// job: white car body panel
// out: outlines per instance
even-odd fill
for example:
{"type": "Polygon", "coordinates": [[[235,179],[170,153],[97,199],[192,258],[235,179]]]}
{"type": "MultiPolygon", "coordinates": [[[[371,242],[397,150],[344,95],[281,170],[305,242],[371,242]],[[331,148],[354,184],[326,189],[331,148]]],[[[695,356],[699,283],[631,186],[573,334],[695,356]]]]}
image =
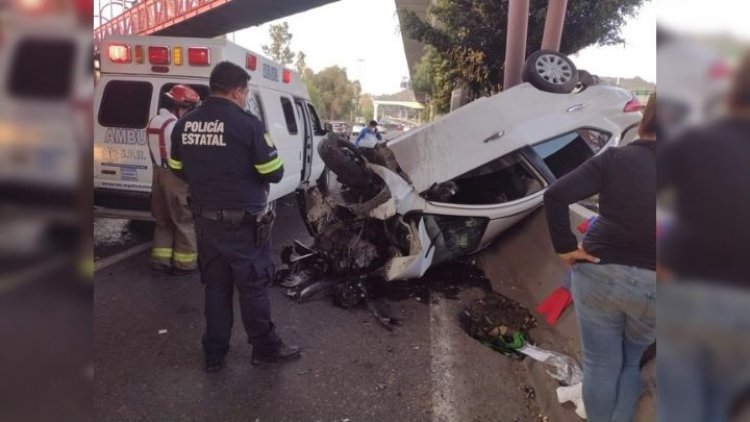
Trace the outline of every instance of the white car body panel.
{"type": "Polygon", "coordinates": [[[486,247],[500,234],[542,206],[545,189],[557,176],[544,160],[575,139],[583,139],[582,133],[599,133],[604,137],[596,150],[589,144],[594,154],[619,144],[624,133],[640,121],[641,113],[623,111],[633,96],[621,88],[597,85],[569,94],[550,94],[525,83],[491,97],[479,99],[460,108],[433,122],[412,130],[386,143],[384,150],[388,167],[367,162],[367,167],[384,182],[385,188],[372,199],[372,208],[358,204],[349,204],[359,218],[386,220],[396,217],[409,226],[408,242],[410,246],[406,256],[394,255],[385,261],[384,267],[386,280],[401,280],[421,277],[431,266],[455,258],[457,253],[466,254],[474,253],[486,247]],[[527,172],[520,196],[507,196],[496,203],[477,200],[477,204],[465,203],[465,199],[451,203],[424,199],[432,197],[425,192],[437,184],[459,180],[461,176],[504,157],[527,172]],[[387,198],[379,204],[379,197],[387,198]],[[398,165],[392,163],[394,157],[398,165]]]}
{"type": "Polygon", "coordinates": [[[528,145],[586,126],[591,126],[609,131],[617,143],[625,122],[637,122],[640,118],[640,113],[623,113],[623,104],[628,101],[627,92],[620,89],[603,86],[593,86],[579,93],[567,94],[553,94],[542,92],[525,82],[496,96],[479,99],[460,108],[431,123],[407,132],[388,143],[402,169],[411,179],[417,192],[423,192],[436,183],[444,182],[478,167],[495,158],[528,145]]]}
{"type": "Polygon", "coordinates": [[[417,278],[421,277],[431,265],[435,254],[436,249],[431,247],[431,242],[423,220],[419,224],[418,232],[419,238],[419,249],[411,255],[404,257],[399,257],[391,259],[385,266],[386,279],[391,280],[417,278]]]}

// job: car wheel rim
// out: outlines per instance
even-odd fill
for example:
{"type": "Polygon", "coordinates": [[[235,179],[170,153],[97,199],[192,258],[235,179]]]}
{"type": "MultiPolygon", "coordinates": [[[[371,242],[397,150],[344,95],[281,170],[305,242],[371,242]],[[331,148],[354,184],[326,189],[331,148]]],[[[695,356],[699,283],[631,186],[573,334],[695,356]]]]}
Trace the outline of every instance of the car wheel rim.
{"type": "Polygon", "coordinates": [[[573,74],[573,70],[570,64],[565,61],[562,57],[550,54],[544,54],[537,59],[535,65],[537,74],[545,80],[556,85],[563,85],[571,81],[573,74]]]}

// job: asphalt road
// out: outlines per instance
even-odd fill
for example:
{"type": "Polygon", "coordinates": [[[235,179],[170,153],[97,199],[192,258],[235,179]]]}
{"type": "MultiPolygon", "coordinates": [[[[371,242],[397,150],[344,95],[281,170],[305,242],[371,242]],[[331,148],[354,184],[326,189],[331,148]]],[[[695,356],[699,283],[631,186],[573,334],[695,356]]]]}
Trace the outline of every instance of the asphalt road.
{"type": "MultiPolygon", "coordinates": [[[[216,374],[203,373],[200,340],[203,329],[202,288],[197,274],[177,277],[154,274],[148,268],[148,252],[144,252],[95,273],[95,399],[96,421],[535,421],[544,420],[535,398],[528,391],[536,370],[528,361],[515,361],[488,349],[466,335],[457,324],[457,315],[467,301],[484,295],[482,289],[456,279],[456,284],[465,286],[453,300],[433,291],[428,298],[408,291],[390,305],[405,322],[392,333],[379,326],[366,309],[345,310],[333,306],[327,297],[300,304],[285,297],[283,288],[271,288],[272,309],[279,333],[287,340],[303,347],[303,358],[289,364],[254,367],[250,364],[251,348],[246,342],[237,310],[236,323],[226,367],[216,374]]],[[[309,241],[294,200],[288,197],[278,201],[279,218],[274,235],[276,252],[295,239],[309,241]]]]}

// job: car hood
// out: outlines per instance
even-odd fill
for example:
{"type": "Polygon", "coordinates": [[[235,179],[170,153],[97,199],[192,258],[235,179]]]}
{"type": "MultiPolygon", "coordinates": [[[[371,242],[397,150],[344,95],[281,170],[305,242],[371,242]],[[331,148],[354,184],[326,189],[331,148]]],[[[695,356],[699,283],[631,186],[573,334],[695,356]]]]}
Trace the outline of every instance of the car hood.
{"type": "MultiPolygon", "coordinates": [[[[408,176],[417,192],[423,192],[435,184],[445,182],[472,170],[498,157],[518,149],[585,126],[594,125],[605,128],[611,128],[614,136],[619,135],[620,131],[607,116],[622,115],[624,104],[631,98],[631,94],[619,88],[606,86],[593,86],[576,94],[554,94],[540,91],[526,82],[496,95],[476,100],[428,124],[412,130],[388,142],[387,146],[393,153],[400,167],[408,176]]],[[[640,116],[633,116],[636,122],[640,116]]]]}

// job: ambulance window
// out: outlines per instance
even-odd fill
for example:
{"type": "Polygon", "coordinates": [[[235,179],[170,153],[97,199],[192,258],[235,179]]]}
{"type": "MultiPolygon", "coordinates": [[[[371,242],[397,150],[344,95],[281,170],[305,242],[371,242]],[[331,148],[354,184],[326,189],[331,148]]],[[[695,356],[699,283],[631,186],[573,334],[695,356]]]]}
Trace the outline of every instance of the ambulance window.
{"type": "Polygon", "coordinates": [[[288,130],[290,134],[294,135],[298,133],[297,123],[294,108],[290,100],[285,97],[281,97],[281,103],[283,110],[288,130]]]}
{"type": "Polygon", "coordinates": [[[48,39],[35,39],[31,38],[22,41],[18,44],[11,61],[12,65],[6,89],[13,97],[49,100],[65,100],[69,95],[72,87],[75,62],[75,46],[71,41],[48,39]]]}
{"type": "Polygon", "coordinates": [[[263,123],[267,131],[267,127],[259,94],[258,92],[253,92],[247,96],[245,111],[246,111],[252,114],[256,117],[263,123]]]}
{"type": "MultiPolygon", "coordinates": [[[[168,83],[163,85],[160,91],[158,108],[168,108],[169,104],[168,98],[165,94],[177,83],[168,83]]],[[[194,90],[199,94],[201,101],[205,101],[209,94],[209,90],[208,86],[204,85],[196,84],[185,84],[194,90]]]]}
{"type": "Polygon", "coordinates": [[[325,135],[325,132],[322,126],[318,116],[312,104],[307,103],[308,109],[311,117],[314,135],[318,136],[325,135]]]}
{"type": "Polygon", "coordinates": [[[150,115],[150,108],[152,93],[152,86],[150,82],[136,81],[111,81],[106,86],[103,93],[100,106],[98,118],[100,125],[110,127],[135,128],[145,128],[148,122],[150,115]]]}

